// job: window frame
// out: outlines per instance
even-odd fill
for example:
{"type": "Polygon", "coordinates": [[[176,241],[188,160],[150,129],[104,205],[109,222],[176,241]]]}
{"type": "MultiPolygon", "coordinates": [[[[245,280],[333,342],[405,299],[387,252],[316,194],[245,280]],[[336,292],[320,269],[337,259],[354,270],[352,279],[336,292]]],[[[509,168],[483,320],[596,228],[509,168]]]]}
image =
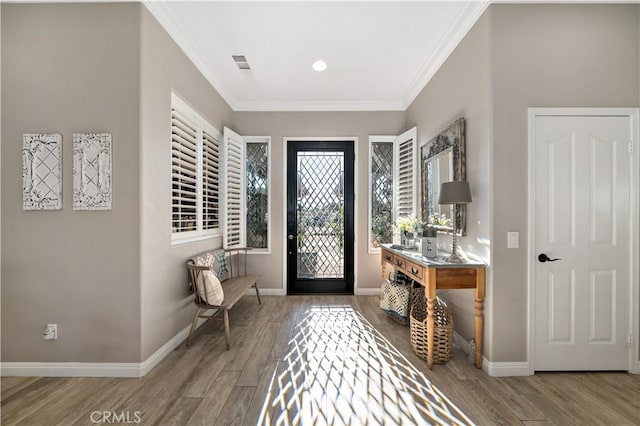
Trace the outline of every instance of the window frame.
{"type": "Polygon", "coordinates": [[[395,185],[395,161],[396,163],[395,148],[394,144],[397,138],[397,135],[369,135],[368,158],[368,171],[369,175],[368,180],[368,219],[367,240],[368,254],[377,254],[381,252],[381,247],[373,247],[371,242],[372,236],[372,226],[373,222],[372,219],[373,205],[372,178],[371,170],[373,163],[373,143],[387,143],[391,145],[393,150],[392,175],[394,178],[394,182],[392,198],[392,211],[395,211],[395,185]]]}
{"type": "MultiPolygon", "coordinates": [[[[205,132],[214,138],[218,143],[218,152],[220,153],[222,146],[222,136],[218,130],[199,113],[185,101],[172,91],[171,96],[171,111],[175,111],[194,122],[196,134],[196,230],[183,232],[173,232],[173,224],[171,224],[171,246],[210,239],[221,236],[221,200],[220,181],[221,177],[220,158],[218,158],[218,228],[204,229],[204,203],[203,199],[204,195],[204,180],[203,175],[204,171],[203,156],[203,133],[205,132]]],[[[171,213],[173,217],[173,181],[170,177],[171,187],[170,197],[171,213]]],[[[170,171],[172,168],[173,156],[172,149],[170,149],[170,171]]],[[[172,142],[173,130],[170,133],[170,142],[172,142]]],[[[170,120],[172,120],[172,113],[170,113],[170,120]]]]}
{"type": "MultiPolygon", "coordinates": [[[[245,155],[247,151],[246,145],[253,143],[263,143],[267,145],[267,223],[267,248],[254,248],[248,253],[253,254],[271,254],[272,240],[272,161],[271,140],[271,136],[244,136],[245,150],[245,155]]],[[[246,184],[245,186],[245,201],[247,197],[246,184]]],[[[245,159],[245,168],[246,166],[246,157],[245,159]]],[[[248,206],[247,208],[247,214],[248,212],[248,206]]]]}

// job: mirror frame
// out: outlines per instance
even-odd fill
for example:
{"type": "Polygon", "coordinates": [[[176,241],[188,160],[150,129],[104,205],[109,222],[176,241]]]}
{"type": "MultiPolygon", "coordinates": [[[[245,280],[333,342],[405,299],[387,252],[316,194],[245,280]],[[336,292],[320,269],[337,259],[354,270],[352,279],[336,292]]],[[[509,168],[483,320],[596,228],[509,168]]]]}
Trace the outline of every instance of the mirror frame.
{"type": "MultiPolygon", "coordinates": [[[[430,200],[427,188],[427,164],[430,159],[438,155],[445,150],[452,148],[453,156],[453,180],[457,181],[462,180],[466,180],[465,127],[465,119],[461,117],[454,121],[445,128],[421,147],[421,217],[423,221],[428,220],[429,203],[436,203],[438,200],[430,200]]],[[[458,235],[462,236],[466,235],[466,204],[458,204],[457,209],[456,219],[458,227],[458,235]]],[[[444,233],[453,233],[453,226],[449,227],[427,224],[428,227],[444,233]]]]}

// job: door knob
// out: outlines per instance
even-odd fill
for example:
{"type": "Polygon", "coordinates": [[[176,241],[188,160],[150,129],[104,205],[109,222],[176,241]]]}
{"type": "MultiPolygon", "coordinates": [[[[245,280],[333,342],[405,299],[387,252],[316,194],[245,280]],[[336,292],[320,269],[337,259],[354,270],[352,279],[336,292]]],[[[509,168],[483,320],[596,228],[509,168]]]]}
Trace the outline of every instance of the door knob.
{"type": "Polygon", "coordinates": [[[560,260],[563,260],[559,258],[552,259],[548,257],[545,253],[541,253],[538,257],[538,261],[542,263],[548,262],[552,262],[560,260]]]}

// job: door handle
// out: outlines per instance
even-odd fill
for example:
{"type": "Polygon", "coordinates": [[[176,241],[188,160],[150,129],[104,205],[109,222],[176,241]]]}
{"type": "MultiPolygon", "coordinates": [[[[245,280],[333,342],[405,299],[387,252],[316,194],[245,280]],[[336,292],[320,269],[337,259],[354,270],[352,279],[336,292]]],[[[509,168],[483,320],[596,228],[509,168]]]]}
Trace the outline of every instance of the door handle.
{"type": "Polygon", "coordinates": [[[290,234],[289,236],[288,234],[288,240],[292,240],[297,237],[295,236],[290,234]]]}
{"type": "Polygon", "coordinates": [[[538,257],[538,261],[542,263],[549,262],[554,262],[563,259],[558,258],[552,259],[548,257],[545,253],[541,253],[538,257]]]}

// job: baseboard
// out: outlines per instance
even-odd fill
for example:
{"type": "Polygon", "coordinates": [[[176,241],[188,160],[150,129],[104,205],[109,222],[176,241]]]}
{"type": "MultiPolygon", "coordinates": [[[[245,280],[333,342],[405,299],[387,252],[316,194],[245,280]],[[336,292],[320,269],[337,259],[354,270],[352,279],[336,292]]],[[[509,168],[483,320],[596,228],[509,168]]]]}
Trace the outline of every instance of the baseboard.
{"type": "Polygon", "coordinates": [[[382,289],[378,288],[359,288],[354,290],[355,295],[380,295],[382,289]]]}
{"type": "MultiPolygon", "coordinates": [[[[483,356],[482,368],[489,376],[496,377],[523,376],[530,376],[531,374],[528,362],[492,362],[483,356]]],[[[466,339],[454,330],[454,342],[465,354],[469,354],[471,345],[466,339]]]]}
{"type": "Polygon", "coordinates": [[[531,374],[528,362],[492,362],[483,357],[483,362],[482,369],[489,375],[493,377],[527,376],[530,376],[531,374]]]}
{"type": "MultiPolygon", "coordinates": [[[[95,363],[73,362],[0,362],[0,376],[4,377],[13,376],[46,377],[112,377],[135,378],[142,377],[148,373],[172,351],[184,342],[189,333],[190,324],[182,330],[144,361],[140,363],[95,363]]],[[[198,329],[206,320],[201,318],[197,325],[198,329]]]]}

